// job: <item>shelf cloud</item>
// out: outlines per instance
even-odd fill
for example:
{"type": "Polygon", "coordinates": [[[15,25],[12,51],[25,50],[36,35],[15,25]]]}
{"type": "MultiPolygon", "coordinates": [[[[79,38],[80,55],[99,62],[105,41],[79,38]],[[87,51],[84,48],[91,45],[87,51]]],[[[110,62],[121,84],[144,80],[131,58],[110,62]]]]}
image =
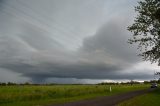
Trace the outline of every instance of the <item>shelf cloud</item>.
{"type": "Polygon", "coordinates": [[[79,0],[75,2],[74,0],[61,1],[57,0],[33,0],[16,0],[8,1],[0,0],[0,23],[1,21],[0,30],[0,81],[12,81],[19,82],[32,81],[36,83],[48,82],[67,83],[88,83],[88,80],[91,84],[93,79],[96,83],[96,80],[124,80],[129,79],[141,80],[152,79],[153,70],[158,69],[156,65],[151,65],[148,63],[142,61],[137,55],[138,53],[136,45],[128,45],[127,40],[132,35],[126,29],[128,25],[132,23],[135,14],[132,7],[136,4],[137,1],[120,0],[121,1],[112,0],[114,1],[106,0],[79,0]]]}

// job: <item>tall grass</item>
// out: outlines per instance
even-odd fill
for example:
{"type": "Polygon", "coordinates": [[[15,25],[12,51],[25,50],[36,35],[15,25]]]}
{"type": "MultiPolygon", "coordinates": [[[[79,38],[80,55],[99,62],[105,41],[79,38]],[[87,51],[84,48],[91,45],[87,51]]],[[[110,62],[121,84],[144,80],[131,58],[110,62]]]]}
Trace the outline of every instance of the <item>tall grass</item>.
{"type": "Polygon", "coordinates": [[[46,104],[55,104],[67,102],[71,101],[75,101],[79,100],[92,98],[100,96],[112,95],[125,92],[131,91],[133,90],[144,89],[148,87],[148,85],[132,85],[134,86],[128,85],[112,85],[112,92],[110,92],[109,87],[111,86],[107,85],[60,85],[46,86],[40,85],[42,86],[35,86],[29,85],[27,86],[0,86],[0,106],[38,106],[46,104]]]}

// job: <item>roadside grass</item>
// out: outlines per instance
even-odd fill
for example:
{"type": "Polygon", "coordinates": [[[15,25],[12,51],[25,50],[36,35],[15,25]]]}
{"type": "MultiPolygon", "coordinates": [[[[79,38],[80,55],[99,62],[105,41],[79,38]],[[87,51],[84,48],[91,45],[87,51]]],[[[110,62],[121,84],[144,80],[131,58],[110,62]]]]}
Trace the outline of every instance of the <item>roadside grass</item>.
{"type": "Polygon", "coordinates": [[[160,97],[160,88],[158,88],[153,91],[149,93],[136,97],[134,97],[134,98],[123,102],[117,105],[118,106],[160,106],[160,99],[159,101],[160,97]]]}
{"type": "Polygon", "coordinates": [[[51,104],[57,104],[74,101],[82,100],[86,99],[90,99],[101,96],[114,95],[121,93],[127,92],[135,90],[145,89],[149,87],[149,85],[145,85],[143,84],[141,85],[132,85],[134,86],[128,85],[112,85],[112,91],[111,93],[109,89],[110,85],[57,85],[47,86],[43,85],[39,86],[28,85],[22,86],[0,86],[0,106],[41,106],[51,104]]]}

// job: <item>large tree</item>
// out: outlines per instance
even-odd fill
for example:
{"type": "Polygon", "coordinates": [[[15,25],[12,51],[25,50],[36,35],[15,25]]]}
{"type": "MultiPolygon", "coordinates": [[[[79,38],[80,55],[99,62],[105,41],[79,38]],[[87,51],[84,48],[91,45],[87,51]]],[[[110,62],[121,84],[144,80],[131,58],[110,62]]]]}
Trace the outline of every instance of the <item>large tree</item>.
{"type": "Polygon", "coordinates": [[[141,53],[138,55],[142,56],[145,61],[149,61],[158,63],[159,66],[160,64],[160,0],[143,0],[138,2],[138,6],[135,7],[135,11],[137,12],[137,16],[134,21],[134,22],[130,27],[129,25],[128,30],[132,32],[133,34],[132,38],[128,40],[130,44],[137,43],[138,45],[138,49],[140,49],[141,53]]]}

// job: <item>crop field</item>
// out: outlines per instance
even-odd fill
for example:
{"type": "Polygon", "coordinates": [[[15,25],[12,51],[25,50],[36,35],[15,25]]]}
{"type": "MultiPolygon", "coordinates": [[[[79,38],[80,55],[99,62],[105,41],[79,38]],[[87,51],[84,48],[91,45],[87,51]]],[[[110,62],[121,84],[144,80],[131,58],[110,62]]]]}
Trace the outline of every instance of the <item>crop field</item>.
{"type": "Polygon", "coordinates": [[[118,105],[119,106],[160,106],[160,99],[159,101],[160,95],[160,89],[159,88],[157,89],[152,92],[139,96],[129,100],[123,102],[118,105]]]}
{"type": "Polygon", "coordinates": [[[114,95],[118,94],[135,90],[144,89],[148,88],[149,86],[150,85],[140,84],[138,85],[111,85],[112,89],[112,92],[110,92],[110,85],[51,85],[53,86],[45,85],[36,86],[30,85],[26,85],[6,86],[0,86],[0,106],[41,106],[51,104],[58,104],[73,101],[75,101],[87,99],[91,99],[96,97],[110,95],[114,95]]]}

